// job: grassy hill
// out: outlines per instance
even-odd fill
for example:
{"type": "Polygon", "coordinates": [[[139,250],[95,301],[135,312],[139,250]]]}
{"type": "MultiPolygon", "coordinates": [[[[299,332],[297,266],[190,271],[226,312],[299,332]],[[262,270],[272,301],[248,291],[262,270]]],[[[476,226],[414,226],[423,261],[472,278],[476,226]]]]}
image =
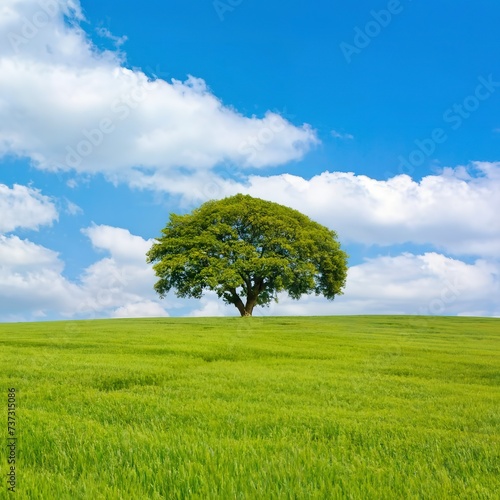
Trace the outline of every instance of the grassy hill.
{"type": "MultiPolygon", "coordinates": [[[[272,498],[362,498],[497,498],[500,487],[500,319],[360,316],[356,317],[161,319],[83,321],[0,325],[0,376],[5,412],[8,388],[16,388],[17,497],[21,499],[272,498]]],[[[7,478],[7,450],[1,459],[2,477],[7,478]]],[[[8,489],[5,478],[1,496],[8,489]]],[[[1,431],[7,438],[7,423],[1,431]]]]}

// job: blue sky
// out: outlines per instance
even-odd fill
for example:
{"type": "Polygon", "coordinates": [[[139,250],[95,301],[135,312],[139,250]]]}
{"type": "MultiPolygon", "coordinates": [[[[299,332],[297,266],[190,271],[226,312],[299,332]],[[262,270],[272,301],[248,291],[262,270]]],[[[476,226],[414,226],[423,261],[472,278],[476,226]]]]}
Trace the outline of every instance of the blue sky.
{"type": "Polygon", "coordinates": [[[154,275],[143,256],[172,212],[186,212],[205,201],[242,192],[292,206],[336,231],[351,259],[346,294],[332,302],[312,296],[297,302],[286,297],[256,314],[434,314],[500,316],[500,244],[500,72],[498,23],[500,8],[497,2],[443,1],[439,3],[391,0],[353,6],[351,2],[266,2],[258,0],[112,2],[108,0],[11,0],[0,4],[0,321],[139,316],[237,314],[208,293],[202,300],[158,299],[153,292],[154,275]]]}

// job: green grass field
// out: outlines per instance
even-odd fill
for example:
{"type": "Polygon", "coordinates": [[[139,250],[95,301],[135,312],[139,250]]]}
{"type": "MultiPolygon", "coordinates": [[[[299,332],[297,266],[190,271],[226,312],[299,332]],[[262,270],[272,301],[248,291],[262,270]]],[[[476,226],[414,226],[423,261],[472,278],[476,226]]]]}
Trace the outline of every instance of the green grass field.
{"type": "MultiPolygon", "coordinates": [[[[500,320],[472,318],[361,317],[161,319],[84,321],[0,325],[2,399],[6,414],[8,387],[17,388],[17,498],[22,499],[248,499],[336,499],[433,499],[448,498],[499,499],[500,486],[500,320]]],[[[7,449],[3,446],[1,498],[7,497],[7,449]]],[[[7,438],[6,417],[0,431],[7,438]]]]}

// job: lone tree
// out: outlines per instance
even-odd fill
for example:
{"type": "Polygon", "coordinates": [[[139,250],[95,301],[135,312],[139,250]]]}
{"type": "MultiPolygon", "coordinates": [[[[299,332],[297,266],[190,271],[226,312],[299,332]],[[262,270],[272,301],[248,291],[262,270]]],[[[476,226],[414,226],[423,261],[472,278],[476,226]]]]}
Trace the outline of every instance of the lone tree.
{"type": "Polygon", "coordinates": [[[226,303],[235,305],[242,316],[251,316],[255,306],[264,306],[277,299],[277,294],[285,290],[294,300],[312,292],[332,300],[343,292],[347,271],[347,254],[341,250],[335,232],[313,221],[296,210],[246,195],[240,194],[217,201],[206,202],[190,214],[182,215],[171,214],[162,236],[156,240],[147,254],[147,260],[151,263],[159,279],[154,288],[162,298],[172,288],[176,289],[177,297],[200,298],[205,290],[213,290],[226,303]]]}

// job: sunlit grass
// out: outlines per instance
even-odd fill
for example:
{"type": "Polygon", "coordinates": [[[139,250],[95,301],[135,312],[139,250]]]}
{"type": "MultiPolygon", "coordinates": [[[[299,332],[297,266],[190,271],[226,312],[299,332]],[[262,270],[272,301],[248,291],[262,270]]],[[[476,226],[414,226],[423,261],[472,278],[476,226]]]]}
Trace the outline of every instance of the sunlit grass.
{"type": "Polygon", "coordinates": [[[472,318],[374,317],[154,319],[0,325],[2,388],[15,387],[18,393],[18,498],[40,499],[245,498],[497,498],[500,490],[500,320],[472,318]]]}

